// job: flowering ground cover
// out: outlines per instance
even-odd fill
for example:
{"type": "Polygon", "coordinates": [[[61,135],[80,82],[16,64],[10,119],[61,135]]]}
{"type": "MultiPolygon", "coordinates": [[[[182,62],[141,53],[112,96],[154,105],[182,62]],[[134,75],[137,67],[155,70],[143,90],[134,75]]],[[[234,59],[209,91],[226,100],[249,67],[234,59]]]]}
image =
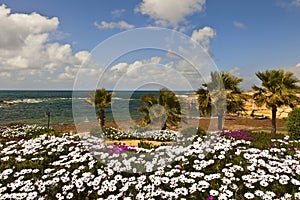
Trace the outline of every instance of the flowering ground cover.
{"type": "Polygon", "coordinates": [[[92,135],[94,135],[100,137],[105,137],[109,139],[115,140],[130,139],[144,139],[156,141],[173,141],[177,139],[177,137],[180,137],[180,134],[178,132],[170,130],[165,130],[145,131],[143,132],[135,130],[131,131],[124,131],[120,130],[110,127],[106,127],[102,129],[98,128],[97,128],[92,131],[92,135]]]}
{"type": "Polygon", "coordinates": [[[300,167],[299,163],[300,151],[300,141],[289,140],[288,136],[275,138],[263,135],[259,136],[241,131],[228,131],[192,136],[179,141],[179,145],[169,145],[148,149],[137,147],[129,147],[121,143],[109,145],[103,145],[101,139],[87,136],[82,138],[64,133],[59,133],[42,127],[25,125],[8,128],[1,128],[0,157],[0,199],[211,199],[300,199],[300,167]],[[160,163],[165,152],[172,152],[169,163],[160,163]],[[137,167],[146,168],[142,170],[137,167]]]}

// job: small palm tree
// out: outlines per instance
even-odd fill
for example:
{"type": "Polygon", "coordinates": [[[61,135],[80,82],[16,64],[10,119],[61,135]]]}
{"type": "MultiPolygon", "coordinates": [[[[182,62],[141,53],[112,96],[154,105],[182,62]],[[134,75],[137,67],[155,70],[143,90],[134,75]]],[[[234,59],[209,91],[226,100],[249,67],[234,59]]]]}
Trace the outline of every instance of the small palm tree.
{"type": "Polygon", "coordinates": [[[243,79],[238,78],[232,75],[227,72],[211,72],[211,82],[202,85],[202,87],[197,90],[196,93],[198,95],[198,99],[200,114],[207,116],[213,113],[218,116],[218,129],[220,130],[222,129],[224,113],[225,113],[227,109],[227,113],[235,113],[239,111],[244,111],[244,105],[246,100],[248,96],[242,93],[238,86],[243,79]]]}
{"type": "MultiPolygon", "coordinates": [[[[207,116],[211,114],[211,97],[208,89],[200,88],[196,91],[197,97],[198,95],[198,100],[200,115],[205,116],[207,116]]],[[[205,86],[207,85],[203,84],[204,87],[207,87],[205,86]]]]}
{"type": "Polygon", "coordinates": [[[157,97],[153,94],[148,94],[146,95],[145,95],[141,97],[141,101],[144,102],[144,105],[140,106],[138,110],[141,113],[145,114],[145,116],[142,122],[143,125],[146,125],[150,123],[151,122],[150,115],[150,108],[155,105],[159,103],[158,102],[157,97]]]}
{"type": "Polygon", "coordinates": [[[179,121],[181,120],[181,110],[179,101],[176,96],[175,93],[165,88],[164,88],[159,91],[158,96],[158,97],[153,94],[148,94],[141,97],[141,101],[145,102],[144,103],[138,110],[140,110],[138,111],[145,114],[143,121],[143,125],[146,125],[152,123],[150,122],[154,122],[150,120],[157,120],[161,122],[161,130],[166,130],[166,129],[168,125],[172,125],[177,126],[179,121]]]}
{"type": "Polygon", "coordinates": [[[91,93],[88,94],[89,98],[85,100],[85,102],[97,108],[98,121],[99,124],[102,128],[105,124],[105,115],[104,108],[112,103],[112,99],[113,93],[111,92],[107,93],[105,88],[101,88],[103,89],[97,89],[95,92],[91,93]]]}
{"type": "Polygon", "coordinates": [[[275,134],[276,132],[276,118],[277,108],[283,106],[290,106],[292,109],[297,103],[298,105],[300,101],[296,94],[299,90],[299,86],[295,84],[300,81],[300,80],[293,76],[293,73],[289,72],[285,72],[282,70],[268,70],[264,72],[257,72],[256,75],[261,81],[262,87],[259,87],[255,85],[251,88],[256,92],[252,95],[256,105],[260,106],[260,107],[264,105],[272,111],[272,133],[275,134]]]}
{"type": "Polygon", "coordinates": [[[177,126],[180,121],[182,117],[182,115],[180,103],[174,92],[171,91],[165,88],[164,88],[160,90],[158,96],[158,103],[162,106],[164,107],[166,114],[166,119],[162,125],[162,128],[160,129],[164,130],[166,129],[168,124],[175,126],[177,126]]]}
{"type": "Polygon", "coordinates": [[[223,72],[222,74],[222,78],[225,90],[226,90],[226,105],[227,113],[237,113],[243,111],[245,111],[244,107],[247,100],[250,96],[246,94],[243,94],[239,87],[238,86],[243,80],[243,79],[233,76],[227,72],[223,72]]]}

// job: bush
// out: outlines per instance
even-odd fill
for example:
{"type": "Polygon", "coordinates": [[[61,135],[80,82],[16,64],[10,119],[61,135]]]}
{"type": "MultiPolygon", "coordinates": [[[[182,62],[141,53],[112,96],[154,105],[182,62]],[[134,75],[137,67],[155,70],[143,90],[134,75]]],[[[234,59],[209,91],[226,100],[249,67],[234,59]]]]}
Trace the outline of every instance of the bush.
{"type": "Polygon", "coordinates": [[[300,108],[295,108],[294,110],[290,112],[286,121],[286,124],[289,136],[293,139],[300,139],[300,108]]]}
{"type": "Polygon", "coordinates": [[[140,148],[149,149],[153,149],[157,148],[161,146],[166,146],[171,144],[166,143],[162,143],[157,145],[154,145],[154,144],[150,142],[144,141],[141,140],[138,144],[139,149],[140,148]]]}

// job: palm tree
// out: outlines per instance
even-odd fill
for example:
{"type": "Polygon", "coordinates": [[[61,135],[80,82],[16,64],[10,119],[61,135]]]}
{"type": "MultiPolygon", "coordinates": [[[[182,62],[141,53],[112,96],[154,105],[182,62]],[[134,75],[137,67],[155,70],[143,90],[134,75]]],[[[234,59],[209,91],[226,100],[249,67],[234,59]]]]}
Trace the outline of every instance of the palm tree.
{"type": "Polygon", "coordinates": [[[223,72],[222,74],[222,78],[225,90],[226,90],[226,105],[227,113],[237,113],[241,111],[245,111],[244,107],[246,102],[249,97],[249,95],[245,94],[244,95],[238,86],[243,80],[243,79],[236,77],[232,75],[227,72],[223,72]]]}
{"type": "Polygon", "coordinates": [[[239,111],[244,111],[244,105],[248,95],[242,94],[242,93],[238,86],[243,80],[232,75],[227,72],[211,72],[211,82],[202,85],[202,87],[197,90],[196,93],[198,95],[198,99],[200,114],[207,116],[213,113],[218,116],[218,129],[220,130],[222,129],[224,113],[227,111],[227,113],[235,113],[239,111]]]}
{"type": "Polygon", "coordinates": [[[158,102],[165,110],[167,116],[166,120],[163,120],[162,128],[160,129],[164,130],[167,128],[167,124],[177,126],[180,121],[182,117],[182,115],[180,103],[174,92],[171,91],[165,88],[164,88],[160,90],[158,94],[158,102]]]}
{"type": "Polygon", "coordinates": [[[145,125],[149,124],[151,122],[150,115],[150,108],[155,105],[159,103],[158,102],[157,97],[153,94],[149,94],[145,95],[141,97],[141,101],[144,102],[145,105],[140,106],[138,110],[140,113],[144,113],[145,115],[144,120],[143,118],[142,124],[145,125]]]}
{"type": "Polygon", "coordinates": [[[95,92],[91,93],[88,94],[89,98],[85,100],[85,102],[95,107],[96,107],[97,111],[98,121],[99,124],[102,128],[105,124],[105,115],[104,108],[112,103],[112,99],[113,93],[111,92],[107,93],[105,88],[101,88],[103,89],[97,89],[95,92]]]}
{"type": "MultiPolygon", "coordinates": [[[[206,89],[202,88],[200,88],[196,91],[197,97],[198,95],[198,100],[200,115],[205,116],[207,116],[211,114],[211,97],[207,88],[206,89]]],[[[205,84],[202,85],[205,87],[207,87],[207,85],[205,84]]]]}
{"type": "Polygon", "coordinates": [[[176,96],[175,93],[165,88],[164,88],[159,91],[158,96],[158,97],[153,94],[148,94],[141,97],[141,101],[145,102],[144,103],[138,110],[140,111],[139,112],[146,114],[143,120],[143,124],[146,125],[151,123],[151,120],[157,120],[161,122],[161,130],[166,130],[166,129],[168,125],[172,126],[173,125],[177,126],[179,121],[181,120],[181,109],[179,101],[176,96]],[[165,117],[163,116],[166,115],[165,117]]]}
{"type": "Polygon", "coordinates": [[[267,70],[264,72],[257,72],[256,75],[261,81],[262,87],[259,87],[255,85],[251,88],[256,92],[253,94],[253,98],[256,104],[260,107],[264,105],[272,111],[272,133],[275,134],[276,132],[276,118],[277,108],[283,106],[290,106],[292,109],[297,103],[298,105],[300,101],[296,94],[299,90],[299,86],[296,85],[297,82],[300,82],[300,80],[295,77],[293,73],[289,72],[285,72],[282,70],[267,70]]]}

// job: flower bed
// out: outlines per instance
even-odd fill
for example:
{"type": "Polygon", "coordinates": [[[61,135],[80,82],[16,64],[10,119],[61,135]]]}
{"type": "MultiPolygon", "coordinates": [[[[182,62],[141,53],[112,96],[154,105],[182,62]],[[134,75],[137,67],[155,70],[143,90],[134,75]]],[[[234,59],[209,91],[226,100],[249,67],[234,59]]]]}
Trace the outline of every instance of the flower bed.
{"type": "Polygon", "coordinates": [[[133,139],[145,139],[155,141],[159,141],[163,142],[170,141],[176,141],[178,137],[182,137],[180,136],[182,135],[175,131],[169,130],[156,130],[150,131],[140,132],[136,130],[128,131],[122,131],[111,127],[107,128],[107,127],[102,130],[98,128],[94,129],[91,134],[97,137],[98,136],[103,137],[103,133],[106,138],[114,140],[133,139]]]}
{"type": "Polygon", "coordinates": [[[299,160],[300,156],[299,141],[285,139],[273,139],[270,148],[260,149],[251,147],[252,141],[230,137],[219,133],[214,133],[198,137],[193,137],[191,143],[183,148],[179,155],[173,158],[171,162],[150,172],[130,173],[109,165],[110,161],[129,161],[121,156],[130,155],[137,156],[137,160],[142,155],[155,154],[161,148],[173,148],[171,147],[161,147],[149,150],[141,148],[126,147],[122,144],[118,144],[106,146],[100,144],[94,137],[88,137],[83,140],[75,135],[59,134],[52,132],[45,134],[40,128],[27,128],[24,134],[20,134],[23,138],[16,140],[7,140],[17,137],[19,129],[11,129],[5,132],[5,139],[0,142],[0,199],[87,199],[141,199],[265,199],[300,199],[300,169],[299,160]],[[108,161],[104,162],[98,162],[99,156],[108,161]]]}

